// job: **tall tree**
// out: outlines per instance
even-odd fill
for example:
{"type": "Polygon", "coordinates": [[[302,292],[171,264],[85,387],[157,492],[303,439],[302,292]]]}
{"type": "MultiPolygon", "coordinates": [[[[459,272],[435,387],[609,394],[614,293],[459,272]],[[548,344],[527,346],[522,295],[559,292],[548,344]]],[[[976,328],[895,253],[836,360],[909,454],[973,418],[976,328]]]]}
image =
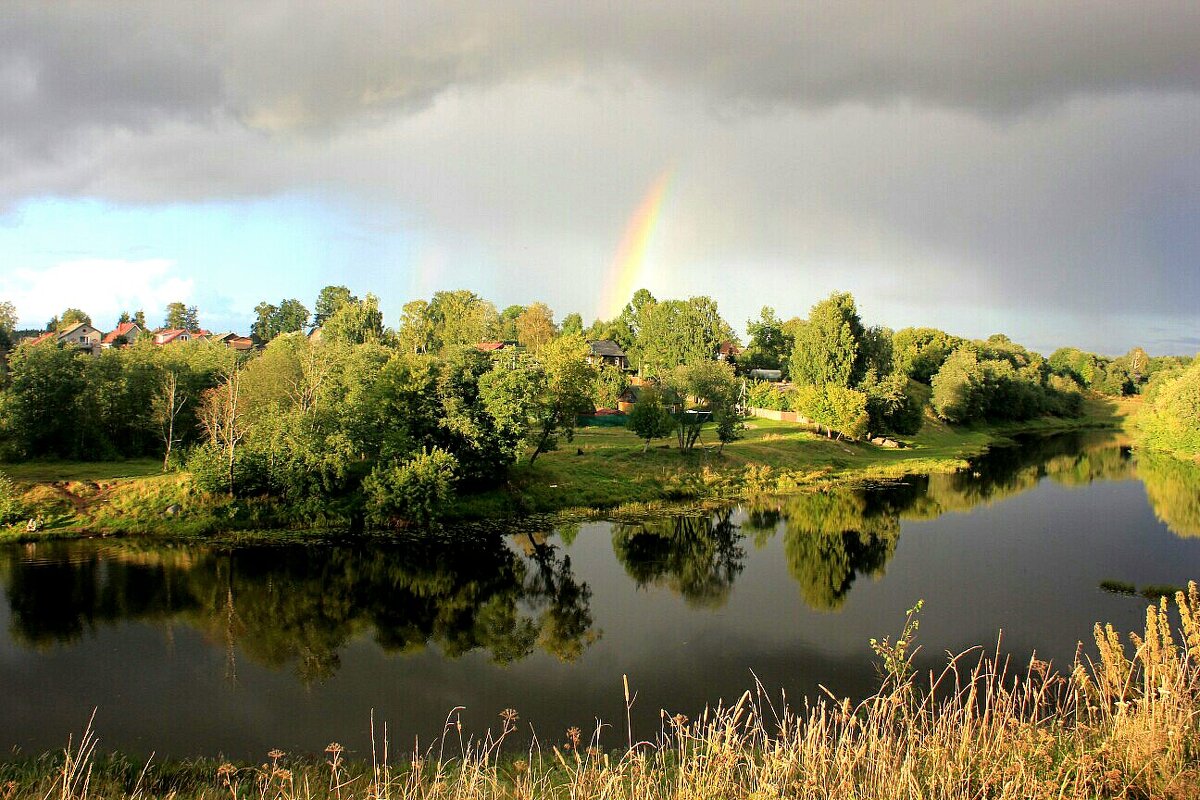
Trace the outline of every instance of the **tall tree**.
{"type": "Polygon", "coordinates": [[[746,326],[751,339],[748,348],[738,360],[739,364],[749,368],[776,369],[785,369],[791,354],[792,344],[791,337],[785,333],[782,322],[771,307],[765,305],[761,310],[758,320],[749,320],[746,326]]]}
{"type": "Polygon", "coordinates": [[[199,421],[211,444],[223,454],[229,495],[233,497],[234,489],[235,461],[238,449],[246,435],[245,410],[240,401],[241,369],[235,364],[222,376],[218,385],[205,391],[201,396],[199,412],[199,421]]]}
{"type": "Polygon", "coordinates": [[[78,323],[92,324],[91,317],[85,312],[77,308],[67,308],[59,317],[58,329],[61,330],[78,323]]]}
{"type": "Polygon", "coordinates": [[[358,298],[352,294],[347,287],[338,285],[330,285],[324,287],[318,295],[313,316],[313,325],[319,327],[343,306],[347,304],[359,302],[358,298]]]}
{"type": "Polygon", "coordinates": [[[307,308],[297,299],[283,299],[278,306],[265,302],[260,302],[255,308],[256,320],[252,327],[252,333],[265,342],[269,342],[281,334],[303,330],[307,323],[309,314],[307,308]]]}
{"type": "Polygon", "coordinates": [[[188,395],[180,387],[178,373],[172,369],[165,372],[153,397],[151,409],[152,419],[157,423],[163,439],[164,445],[163,471],[168,470],[173,446],[179,442],[179,437],[176,431],[176,420],[186,404],[188,395]]]}
{"type": "Polygon", "coordinates": [[[517,318],[515,322],[518,342],[531,352],[536,353],[554,338],[556,332],[551,309],[545,303],[535,302],[526,308],[517,318]]]}
{"type": "Polygon", "coordinates": [[[428,353],[435,347],[434,336],[434,324],[429,312],[429,303],[424,300],[414,300],[405,304],[402,308],[401,319],[397,335],[400,349],[405,352],[412,353],[428,353]]]}
{"type": "Polygon", "coordinates": [[[864,329],[857,312],[853,298],[849,293],[834,293],[829,298],[814,305],[806,322],[797,330],[791,364],[791,376],[794,381],[803,385],[852,387],[860,383],[866,372],[862,351],[864,329]]]}
{"type": "Polygon", "coordinates": [[[500,312],[498,320],[497,340],[506,341],[518,341],[519,335],[517,321],[520,316],[525,312],[526,308],[520,305],[510,305],[500,312]]]}
{"type": "Polygon", "coordinates": [[[574,334],[579,335],[583,335],[583,323],[582,316],[576,311],[565,316],[560,327],[560,335],[570,335],[574,334]]]}
{"type": "Polygon", "coordinates": [[[197,306],[186,306],[183,302],[176,301],[168,304],[163,327],[170,329],[180,329],[190,331],[200,330],[197,306]]]}
{"type": "Polygon", "coordinates": [[[378,298],[368,293],[363,300],[345,304],[326,321],[322,328],[324,340],[337,341],[355,344],[371,342],[378,343],[383,339],[383,318],[379,306],[378,298]]]}

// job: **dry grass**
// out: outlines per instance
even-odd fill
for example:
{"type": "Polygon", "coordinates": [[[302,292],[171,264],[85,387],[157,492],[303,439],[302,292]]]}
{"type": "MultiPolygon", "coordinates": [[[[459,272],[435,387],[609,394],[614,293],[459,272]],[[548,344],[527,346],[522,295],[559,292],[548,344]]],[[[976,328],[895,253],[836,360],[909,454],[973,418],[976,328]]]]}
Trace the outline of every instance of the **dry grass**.
{"type": "Polygon", "coordinates": [[[332,743],[322,759],[294,759],[275,750],[258,766],[201,761],[161,766],[97,759],[92,732],[57,757],[0,766],[0,798],[277,798],[281,800],[394,798],[398,800],[525,798],[668,800],[799,798],[1159,798],[1171,800],[1200,797],[1200,592],[1194,582],[1169,611],[1166,599],[1148,609],[1144,632],[1122,639],[1111,627],[1095,626],[1095,651],[1078,657],[1069,676],[1051,672],[1046,664],[1033,659],[1014,675],[1002,659],[971,652],[952,657],[943,671],[917,681],[911,671],[913,616],[896,642],[873,643],[883,671],[880,691],[858,704],[828,696],[793,710],[775,709],[760,690],[694,720],[668,718],[654,741],[635,741],[631,732],[618,750],[608,752],[573,728],[560,745],[540,745],[518,754],[507,753],[503,743],[516,727],[516,711],[504,712],[500,733],[463,745],[452,717],[443,740],[427,751],[394,760],[382,729],[369,762],[346,763],[341,747],[332,743]]]}

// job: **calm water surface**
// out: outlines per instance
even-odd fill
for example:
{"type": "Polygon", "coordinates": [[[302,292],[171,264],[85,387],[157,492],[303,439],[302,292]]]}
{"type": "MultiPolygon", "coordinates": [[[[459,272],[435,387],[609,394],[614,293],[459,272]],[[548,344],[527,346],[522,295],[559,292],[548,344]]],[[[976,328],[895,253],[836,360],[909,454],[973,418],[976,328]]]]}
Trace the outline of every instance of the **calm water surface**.
{"type": "Polygon", "coordinates": [[[260,759],[269,748],[317,752],[334,739],[361,753],[367,748],[370,713],[387,725],[394,749],[439,736],[448,713],[458,706],[465,732],[496,726],[498,712],[512,706],[544,741],[558,742],[569,725],[591,730],[600,719],[609,745],[625,740],[622,673],[635,691],[634,735],[652,736],[662,709],[694,716],[708,703],[735,698],[757,680],[772,694],[797,699],[823,685],[838,694],[865,694],[874,682],[868,639],[894,633],[913,600],[926,599],[920,636],[926,666],[973,644],[994,645],[1001,630],[1004,651],[1067,662],[1098,619],[1128,630],[1139,627],[1146,602],[1100,591],[1103,579],[1179,584],[1200,576],[1200,479],[1171,464],[1137,463],[1113,440],[1075,435],[1036,440],[992,453],[961,474],[914,478],[896,485],[783,499],[706,516],[664,517],[631,526],[599,522],[532,535],[448,536],[368,544],[213,548],[103,542],[46,543],[0,548],[0,744],[28,752],[60,747],[95,709],[103,748],[175,756],[206,754],[260,759]]]}

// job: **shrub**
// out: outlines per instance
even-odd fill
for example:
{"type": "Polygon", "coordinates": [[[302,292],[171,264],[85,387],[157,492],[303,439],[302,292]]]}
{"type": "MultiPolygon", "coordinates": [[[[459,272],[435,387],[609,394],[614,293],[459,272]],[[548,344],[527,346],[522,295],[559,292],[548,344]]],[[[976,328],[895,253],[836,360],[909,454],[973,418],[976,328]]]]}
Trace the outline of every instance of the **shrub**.
{"type": "Polygon", "coordinates": [[[827,429],[830,436],[834,433],[853,439],[861,438],[867,431],[869,420],[867,409],[867,396],[864,392],[828,384],[823,386],[807,386],[799,388],[795,400],[796,410],[818,425],[827,429]]]}
{"type": "Polygon", "coordinates": [[[446,505],[453,498],[453,488],[458,462],[450,453],[435,447],[430,450],[423,450],[401,464],[378,465],[363,482],[363,491],[366,499],[369,520],[376,524],[391,524],[400,520],[420,526],[427,526],[439,519],[446,505]]]}
{"type": "Polygon", "coordinates": [[[0,524],[6,524],[20,518],[23,514],[23,506],[20,493],[10,478],[0,471],[0,524]]]}
{"type": "Polygon", "coordinates": [[[211,443],[205,442],[191,449],[186,458],[186,468],[191,474],[197,488],[204,492],[214,494],[228,491],[228,481],[227,466],[224,454],[221,449],[211,443]]]}

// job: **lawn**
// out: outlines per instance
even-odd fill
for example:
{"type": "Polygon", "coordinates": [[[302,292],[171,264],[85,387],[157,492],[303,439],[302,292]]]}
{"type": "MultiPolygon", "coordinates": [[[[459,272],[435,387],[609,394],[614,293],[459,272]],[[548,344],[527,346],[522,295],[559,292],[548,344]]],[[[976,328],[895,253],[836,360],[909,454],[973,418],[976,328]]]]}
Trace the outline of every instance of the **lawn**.
{"type": "Polygon", "coordinates": [[[16,481],[33,483],[99,481],[144,477],[162,473],[162,460],[146,458],[114,461],[91,461],[41,460],[0,464],[0,471],[16,481]]]}

